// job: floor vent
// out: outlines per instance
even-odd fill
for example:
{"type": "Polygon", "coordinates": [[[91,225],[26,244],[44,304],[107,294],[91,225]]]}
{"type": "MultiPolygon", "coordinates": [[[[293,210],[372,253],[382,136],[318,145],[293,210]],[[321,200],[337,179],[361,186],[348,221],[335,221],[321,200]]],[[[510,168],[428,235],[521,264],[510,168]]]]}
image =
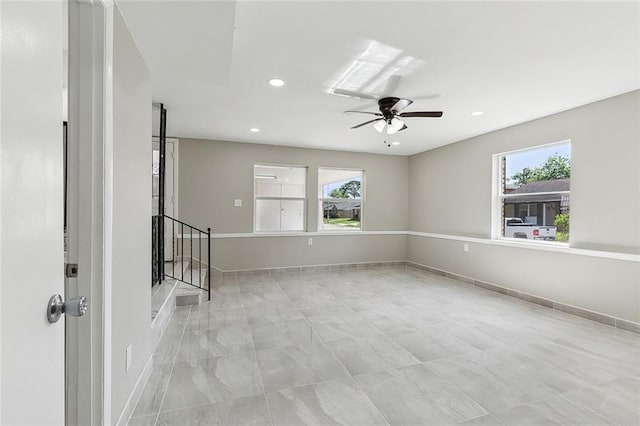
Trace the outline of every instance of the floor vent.
{"type": "Polygon", "coordinates": [[[190,294],[182,294],[176,295],[176,307],[193,306],[199,306],[201,303],[201,293],[194,293],[190,294]]]}

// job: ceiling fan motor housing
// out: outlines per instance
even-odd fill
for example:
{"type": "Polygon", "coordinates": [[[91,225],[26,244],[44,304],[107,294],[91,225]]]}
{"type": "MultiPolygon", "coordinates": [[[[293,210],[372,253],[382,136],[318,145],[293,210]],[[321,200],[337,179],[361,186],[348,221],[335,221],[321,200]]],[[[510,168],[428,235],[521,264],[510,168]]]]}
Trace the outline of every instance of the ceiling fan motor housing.
{"type": "Polygon", "coordinates": [[[382,98],[378,100],[378,105],[381,112],[386,122],[389,123],[393,118],[396,114],[392,109],[395,104],[400,100],[400,98],[394,97],[385,97],[387,98],[382,98]]]}

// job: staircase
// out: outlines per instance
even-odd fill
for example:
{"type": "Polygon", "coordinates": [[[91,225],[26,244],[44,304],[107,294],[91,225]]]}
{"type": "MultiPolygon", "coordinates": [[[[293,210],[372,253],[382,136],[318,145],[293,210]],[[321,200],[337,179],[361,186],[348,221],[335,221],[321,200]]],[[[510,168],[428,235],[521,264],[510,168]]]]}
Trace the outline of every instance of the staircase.
{"type": "Polygon", "coordinates": [[[158,229],[164,231],[162,236],[160,231],[154,234],[154,243],[158,244],[158,249],[154,251],[154,273],[160,281],[167,279],[172,279],[178,281],[178,285],[176,297],[176,306],[200,305],[202,296],[205,292],[209,301],[211,296],[211,268],[210,264],[211,254],[211,229],[203,230],[166,215],[155,217],[160,226],[154,226],[154,231],[158,229]],[[165,262],[165,250],[169,253],[172,261],[165,262]],[[165,242],[170,242],[170,246],[165,247],[165,242]]]}
{"type": "Polygon", "coordinates": [[[159,148],[157,169],[158,187],[158,215],[152,216],[152,289],[166,279],[172,279],[178,281],[180,293],[176,297],[176,305],[185,306],[200,303],[203,292],[207,294],[208,301],[211,297],[211,229],[203,230],[164,214],[165,210],[165,185],[166,127],[167,111],[162,103],[152,105],[159,108],[159,148]]]}

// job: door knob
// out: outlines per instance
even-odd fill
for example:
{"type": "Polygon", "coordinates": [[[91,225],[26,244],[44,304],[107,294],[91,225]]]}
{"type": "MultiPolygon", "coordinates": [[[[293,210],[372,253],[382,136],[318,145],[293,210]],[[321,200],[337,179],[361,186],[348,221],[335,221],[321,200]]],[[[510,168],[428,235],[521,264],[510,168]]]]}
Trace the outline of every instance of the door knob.
{"type": "Polygon", "coordinates": [[[83,296],[72,298],[65,303],[60,295],[53,295],[49,301],[47,309],[47,318],[50,323],[54,323],[58,321],[63,313],[73,316],[82,316],[86,313],[88,306],[87,298],[83,296]]]}

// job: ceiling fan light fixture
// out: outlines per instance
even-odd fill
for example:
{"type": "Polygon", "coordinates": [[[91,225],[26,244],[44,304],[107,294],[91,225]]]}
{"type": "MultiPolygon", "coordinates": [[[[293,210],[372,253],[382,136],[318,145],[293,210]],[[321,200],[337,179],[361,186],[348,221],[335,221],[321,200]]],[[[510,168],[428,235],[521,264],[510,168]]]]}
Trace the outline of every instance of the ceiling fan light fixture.
{"type": "Polygon", "coordinates": [[[394,117],[389,123],[387,130],[388,135],[389,134],[394,134],[398,132],[404,125],[403,121],[399,119],[394,117]]]}
{"type": "Polygon", "coordinates": [[[376,131],[377,131],[380,133],[382,133],[386,125],[386,122],[383,120],[379,120],[373,125],[376,131]]]}

